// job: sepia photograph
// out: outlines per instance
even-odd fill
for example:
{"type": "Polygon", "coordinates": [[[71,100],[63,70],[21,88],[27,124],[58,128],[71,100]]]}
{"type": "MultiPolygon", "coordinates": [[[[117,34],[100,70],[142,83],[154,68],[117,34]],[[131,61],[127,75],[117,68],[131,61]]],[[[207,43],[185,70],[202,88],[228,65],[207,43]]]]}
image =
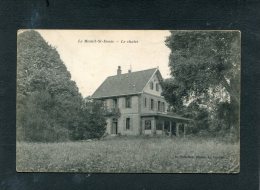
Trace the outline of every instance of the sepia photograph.
{"type": "Polygon", "coordinates": [[[16,172],[72,172],[95,173],[240,173],[240,101],[241,33],[237,30],[70,30],[22,29],[17,31],[17,81],[16,104],[16,172]]]}

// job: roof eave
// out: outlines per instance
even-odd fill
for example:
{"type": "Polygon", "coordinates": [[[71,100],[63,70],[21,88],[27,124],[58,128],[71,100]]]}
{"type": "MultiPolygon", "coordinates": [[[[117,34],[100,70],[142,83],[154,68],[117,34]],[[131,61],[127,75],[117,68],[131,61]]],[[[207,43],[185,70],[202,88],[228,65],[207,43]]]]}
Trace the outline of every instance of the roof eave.
{"type": "Polygon", "coordinates": [[[170,118],[178,120],[183,120],[193,122],[191,121],[195,121],[194,120],[187,118],[185,118],[181,116],[175,116],[167,114],[159,113],[149,113],[147,114],[142,114],[141,117],[147,117],[151,116],[164,117],[170,118]]]}
{"type": "Polygon", "coordinates": [[[95,99],[104,99],[109,98],[122,97],[129,96],[138,95],[142,93],[143,92],[136,92],[138,93],[124,94],[115,95],[107,96],[93,97],[90,98],[95,99]]]}

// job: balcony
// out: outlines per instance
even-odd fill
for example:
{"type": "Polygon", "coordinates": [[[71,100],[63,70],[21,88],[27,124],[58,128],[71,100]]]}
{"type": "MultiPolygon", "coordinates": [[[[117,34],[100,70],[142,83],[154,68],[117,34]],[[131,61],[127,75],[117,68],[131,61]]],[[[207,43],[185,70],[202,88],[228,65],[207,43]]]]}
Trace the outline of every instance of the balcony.
{"type": "Polygon", "coordinates": [[[116,107],[117,108],[105,108],[105,116],[108,117],[113,117],[111,116],[116,117],[118,117],[116,118],[120,117],[121,113],[120,114],[120,109],[116,107]]]}

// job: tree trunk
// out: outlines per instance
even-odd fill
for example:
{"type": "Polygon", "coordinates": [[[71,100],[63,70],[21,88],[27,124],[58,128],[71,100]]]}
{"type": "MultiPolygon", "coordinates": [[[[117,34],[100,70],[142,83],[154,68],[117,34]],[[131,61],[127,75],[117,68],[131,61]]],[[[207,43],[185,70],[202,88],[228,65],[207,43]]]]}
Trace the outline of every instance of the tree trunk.
{"type": "Polygon", "coordinates": [[[235,81],[231,79],[230,81],[231,81],[229,85],[227,81],[224,77],[225,76],[220,77],[222,78],[222,84],[229,93],[230,95],[230,99],[231,97],[237,102],[235,103],[240,104],[240,97],[239,90],[237,91],[234,89],[232,83],[235,81]]]}

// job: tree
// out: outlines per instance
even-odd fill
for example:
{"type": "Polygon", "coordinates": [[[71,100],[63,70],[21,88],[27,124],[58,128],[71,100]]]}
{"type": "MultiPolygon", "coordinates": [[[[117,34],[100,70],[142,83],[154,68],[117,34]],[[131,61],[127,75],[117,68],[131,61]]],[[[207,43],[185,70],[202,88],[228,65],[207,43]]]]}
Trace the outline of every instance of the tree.
{"type": "Polygon", "coordinates": [[[23,140],[42,141],[46,141],[63,140],[69,137],[69,130],[70,126],[77,121],[77,116],[79,113],[82,99],[75,82],[71,80],[71,76],[66,67],[63,63],[56,49],[46,43],[45,41],[38,32],[32,30],[19,33],[17,41],[17,127],[18,137],[23,140]]]}
{"type": "Polygon", "coordinates": [[[232,119],[231,125],[238,127],[238,114],[240,99],[240,33],[237,31],[171,31],[171,35],[166,40],[166,46],[171,49],[171,53],[169,57],[169,65],[171,72],[172,78],[165,81],[163,84],[164,89],[163,94],[167,100],[171,103],[176,110],[188,105],[192,102],[202,106],[206,106],[211,115],[219,109],[222,101],[231,106],[222,107],[220,108],[226,110],[232,119]],[[232,106],[232,110],[227,108],[232,106]]]}
{"type": "Polygon", "coordinates": [[[56,49],[45,42],[39,33],[33,30],[20,33],[17,40],[17,134],[18,140],[35,141],[52,141],[73,139],[73,140],[98,137],[102,135],[102,130],[94,130],[102,127],[100,125],[106,126],[102,121],[102,115],[96,117],[85,111],[85,103],[77,87],[75,82],[71,80],[71,76],[65,65],[61,59],[56,49]],[[92,119],[92,116],[98,120],[92,119]],[[80,129],[84,129],[84,131],[78,130],[80,129]],[[82,138],[80,136],[84,134],[82,138]]]}
{"type": "Polygon", "coordinates": [[[71,128],[72,133],[71,134],[71,138],[74,140],[95,139],[99,139],[105,134],[106,126],[106,120],[104,114],[104,110],[103,104],[102,102],[97,100],[93,100],[89,97],[86,97],[83,101],[83,103],[81,109],[81,113],[78,117],[79,125],[72,125],[71,128]]]}
{"type": "Polygon", "coordinates": [[[88,98],[85,98],[85,105],[83,108],[85,114],[88,119],[87,118],[88,124],[88,128],[87,132],[84,137],[87,138],[101,138],[104,134],[106,130],[106,120],[104,114],[105,116],[105,109],[103,105],[103,102],[99,100],[92,100],[88,98]]]}

